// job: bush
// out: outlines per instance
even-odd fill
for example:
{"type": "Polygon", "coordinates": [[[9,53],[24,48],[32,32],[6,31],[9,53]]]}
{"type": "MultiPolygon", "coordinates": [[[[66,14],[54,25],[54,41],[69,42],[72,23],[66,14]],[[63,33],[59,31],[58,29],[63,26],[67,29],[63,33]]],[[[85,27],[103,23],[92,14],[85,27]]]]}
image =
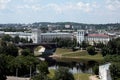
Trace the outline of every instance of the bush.
{"type": "Polygon", "coordinates": [[[96,65],[93,67],[93,71],[95,75],[98,75],[99,73],[99,67],[100,66],[96,65]]]}
{"type": "Polygon", "coordinates": [[[110,69],[112,80],[120,80],[120,63],[113,63],[110,67],[110,69]]]}
{"type": "Polygon", "coordinates": [[[95,55],[96,54],[95,49],[93,46],[89,46],[88,48],[87,46],[87,50],[90,55],[95,55]]]}
{"type": "Polygon", "coordinates": [[[54,80],[74,80],[74,77],[72,73],[68,71],[70,70],[69,69],[65,67],[61,67],[59,68],[55,71],[55,75],[53,79],[54,80]]]}

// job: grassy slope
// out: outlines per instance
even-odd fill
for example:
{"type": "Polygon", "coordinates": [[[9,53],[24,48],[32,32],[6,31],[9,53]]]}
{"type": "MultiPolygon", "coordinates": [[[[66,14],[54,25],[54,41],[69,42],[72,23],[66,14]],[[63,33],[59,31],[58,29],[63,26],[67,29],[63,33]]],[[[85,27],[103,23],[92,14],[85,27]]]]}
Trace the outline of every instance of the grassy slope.
{"type": "MultiPolygon", "coordinates": [[[[80,73],[82,74],[73,74],[75,79],[76,80],[89,80],[89,78],[90,74],[80,73]]],[[[48,71],[50,72],[48,75],[49,78],[50,76],[51,80],[54,76],[54,74],[55,70],[52,69],[48,71]]]]}
{"type": "Polygon", "coordinates": [[[103,58],[101,54],[99,53],[98,53],[95,55],[89,55],[87,51],[83,51],[79,50],[77,51],[73,51],[70,49],[64,49],[58,48],[55,53],[55,54],[60,55],[64,58],[76,58],[81,59],[94,60],[103,60],[103,58]]]}
{"type": "Polygon", "coordinates": [[[90,74],[80,73],[82,74],[74,74],[75,80],[89,80],[89,78],[90,74]]]}
{"type": "Polygon", "coordinates": [[[70,52],[72,52],[72,49],[67,49],[57,48],[55,54],[59,54],[57,55],[61,54],[60,55],[70,52]]]}

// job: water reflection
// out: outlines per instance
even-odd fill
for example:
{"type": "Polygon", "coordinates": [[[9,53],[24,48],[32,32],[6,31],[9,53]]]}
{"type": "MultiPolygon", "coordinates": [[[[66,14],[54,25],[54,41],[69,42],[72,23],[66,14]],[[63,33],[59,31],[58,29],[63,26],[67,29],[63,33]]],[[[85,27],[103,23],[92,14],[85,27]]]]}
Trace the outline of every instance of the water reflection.
{"type": "Polygon", "coordinates": [[[100,64],[96,61],[71,61],[73,60],[69,61],[71,60],[67,61],[62,59],[63,60],[58,60],[50,58],[46,58],[47,63],[48,61],[49,69],[55,69],[55,70],[59,68],[60,67],[68,67],[72,73],[88,73],[92,74],[93,73],[92,69],[96,64],[100,64]]]}

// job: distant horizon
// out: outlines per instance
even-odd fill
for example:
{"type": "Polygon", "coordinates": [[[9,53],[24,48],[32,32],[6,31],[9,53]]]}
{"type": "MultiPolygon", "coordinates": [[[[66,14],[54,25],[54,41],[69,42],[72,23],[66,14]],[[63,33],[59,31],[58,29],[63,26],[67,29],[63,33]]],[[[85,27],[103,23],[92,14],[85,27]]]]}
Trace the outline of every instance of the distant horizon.
{"type": "Polygon", "coordinates": [[[116,22],[108,23],[86,23],[82,22],[84,23],[80,22],[70,22],[66,21],[68,22],[37,22],[25,23],[0,23],[1,24],[27,24],[40,23],[72,23],[85,24],[93,24],[97,25],[102,24],[120,24],[120,22],[116,22]]]}
{"type": "Polygon", "coordinates": [[[120,0],[0,0],[0,23],[6,24],[7,23],[23,23],[27,24],[37,22],[75,22],[79,23],[96,24],[101,24],[116,23],[120,23],[120,0]]]}

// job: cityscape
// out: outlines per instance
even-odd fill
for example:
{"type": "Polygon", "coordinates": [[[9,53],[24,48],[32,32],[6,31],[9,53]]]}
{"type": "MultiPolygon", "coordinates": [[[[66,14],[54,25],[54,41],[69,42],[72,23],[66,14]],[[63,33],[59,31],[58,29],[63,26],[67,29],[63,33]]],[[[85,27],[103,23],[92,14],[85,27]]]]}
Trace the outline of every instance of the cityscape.
{"type": "Polygon", "coordinates": [[[120,0],[100,0],[102,1],[94,0],[50,0],[45,0],[47,1],[39,0],[0,0],[0,80],[119,80],[120,78],[120,13],[120,0]]]}

